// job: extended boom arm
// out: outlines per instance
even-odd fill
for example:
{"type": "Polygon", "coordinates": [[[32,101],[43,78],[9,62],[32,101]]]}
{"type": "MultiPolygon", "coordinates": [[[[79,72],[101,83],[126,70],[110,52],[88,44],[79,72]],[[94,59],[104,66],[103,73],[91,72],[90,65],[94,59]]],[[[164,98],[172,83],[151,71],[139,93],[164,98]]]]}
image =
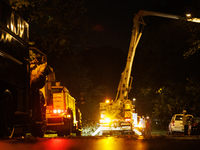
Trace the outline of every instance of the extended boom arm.
{"type": "Polygon", "coordinates": [[[126,66],[124,71],[122,73],[120,82],[118,88],[118,90],[115,101],[117,101],[121,104],[124,101],[128,99],[128,93],[131,89],[132,79],[130,83],[130,81],[132,66],[135,54],[136,48],[141,37],[143,28],[144,28],[145,22],[144,24],[143,16],[155,16],[174,19],[179,19],[188,21],[193,22],[200,23],[200,19],[196,18],[184,18],[180,16],[168,14],[156,12],[141,10],[140,10],[138,14],[136,14],[133,20],[134,23],[132,33],[129,49],[126,66]],[[142,28],[139,26],[142,25],[142,28]]]}

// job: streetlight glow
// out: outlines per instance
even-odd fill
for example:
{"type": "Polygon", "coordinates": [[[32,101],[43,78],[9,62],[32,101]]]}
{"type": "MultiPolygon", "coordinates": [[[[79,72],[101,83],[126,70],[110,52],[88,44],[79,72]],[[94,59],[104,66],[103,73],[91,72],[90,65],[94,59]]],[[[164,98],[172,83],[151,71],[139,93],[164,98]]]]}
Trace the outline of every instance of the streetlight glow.
{"type": "Polygon", "coordinates": [[[186,14],[186,17],[191,17],[191,14],[186,14]]]}

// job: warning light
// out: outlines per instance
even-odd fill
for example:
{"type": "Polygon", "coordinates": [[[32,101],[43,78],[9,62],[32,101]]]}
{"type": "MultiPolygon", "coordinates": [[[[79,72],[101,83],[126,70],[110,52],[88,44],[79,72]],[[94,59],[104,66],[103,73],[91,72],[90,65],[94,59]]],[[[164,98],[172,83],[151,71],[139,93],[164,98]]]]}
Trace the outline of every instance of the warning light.
{"type": "Polygon", "coordinates": [[[110,103],[110,100],[106,100],[105,103],[110,103]]]}

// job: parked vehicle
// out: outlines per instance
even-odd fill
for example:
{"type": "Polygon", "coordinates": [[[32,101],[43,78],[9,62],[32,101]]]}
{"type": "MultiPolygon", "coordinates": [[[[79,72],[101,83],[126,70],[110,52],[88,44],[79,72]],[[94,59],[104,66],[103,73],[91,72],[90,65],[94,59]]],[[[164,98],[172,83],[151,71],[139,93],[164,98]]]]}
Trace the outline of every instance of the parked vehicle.
{"type": "Polygon", "coordinates": [[[82,128],[82,119],[80,110],[77,108],[76,104],[77,102],[74,97],[72,97],[69,91],[66,87],[60,85],[60,81],[55,83],[57,84],[53,85],[49,82],[47,82],[45,86],[41,90],[44,95],[45,99],[46,107],[46,127],[47,131],[51,130],[56,131],[59,136],[64,136],[70,135],[74,133],[78,136],[81,136],[82,128]]]}
{"type": "MultiPolygon", "coordinates": [[[[42,115],[40,101],[40,97],[39,93],[38,86],[44,86],[43,81],[45,81],[46,74],[45,67],[47,63],[40,60],[40,65],[35,65],[35,61],[30,64],[29,60],[31,60],[29,56],[29,24],[20,16],[8,5],[6,1],[2,0],[0,2],[0,137],[7,137],[11,138],[14,134],[15,135],[21,136],[31,132],[33,136],[37,136],[42,137],[44,134],[45,124],[45,120],[43,120],[42,115]],[[29,67],[34,64],[34,69],[29,67]],[[37,74],[37,80],[34,78],[37,74]],[[42,70],[41,65],[44,65],[42,70]],[[33,71],[35,76],[33,78],[33,71]]],[[[36,52],[33,59],[36,60],[36,52]]],[[[38,56],[37,60],[38,62],[39,58],[38,56]]]]}
{"type": "MultiPolygon", "coordinates": [[[[172,118],[169,124],[169,134],[173,134],[172,135],[176,132],[180,132],[178,133],[183,132],[184,132],[184,127],[182,119],[183,119],[183,114],[175,114],[172,118]]],[[[193,115],[189,114],[185,115],[187,116],[188,125],[189,123],[191,118],[193,118],[193,115]]]]}
{"type": "Polygon", "coordinates": [[[191,135],[200,135],[200,117],[195,117],[193,118],[192,118],[188,126],[188,134],[191,135]]]}

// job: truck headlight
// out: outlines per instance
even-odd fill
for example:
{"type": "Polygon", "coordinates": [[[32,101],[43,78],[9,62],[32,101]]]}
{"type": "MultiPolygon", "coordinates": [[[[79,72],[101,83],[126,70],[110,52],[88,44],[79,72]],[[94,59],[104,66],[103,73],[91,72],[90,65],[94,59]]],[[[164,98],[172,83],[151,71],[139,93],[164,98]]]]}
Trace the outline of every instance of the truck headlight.
{"type": "Polygon", "coordinates": [[[110,118],[105,118],[105,123],[110,123],[111,122],[110,118]]]}

